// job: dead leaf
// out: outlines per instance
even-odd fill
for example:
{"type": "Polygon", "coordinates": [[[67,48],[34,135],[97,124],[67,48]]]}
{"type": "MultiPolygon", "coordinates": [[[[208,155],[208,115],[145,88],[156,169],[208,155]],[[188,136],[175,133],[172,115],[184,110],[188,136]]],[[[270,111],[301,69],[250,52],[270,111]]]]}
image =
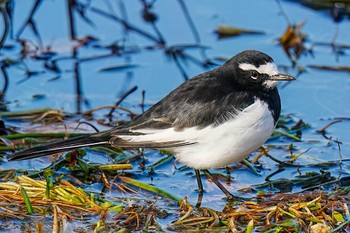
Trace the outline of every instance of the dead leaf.
{"type": "Polygon", "coordinates": [[[262,31],[249,30],[235,27],[223,25],[219,25],[215,31],[218,36],[218,39],[220,39],[232,37],[238,36],[244,34],[264,34],[264,32],[262,31]]]}
{"type": "Polygon", "coordinates": [[[305,21],[301,22],[301,23],[293,25],[288,25],[288,26],[283,35],[279,38],[279,42],[282,46],[289,58],[294,59],[292,58],[298,59],[306,50],[304,43],[306,39],[306,34],[301,31],[304,26],[306,22],[305,21]]]}

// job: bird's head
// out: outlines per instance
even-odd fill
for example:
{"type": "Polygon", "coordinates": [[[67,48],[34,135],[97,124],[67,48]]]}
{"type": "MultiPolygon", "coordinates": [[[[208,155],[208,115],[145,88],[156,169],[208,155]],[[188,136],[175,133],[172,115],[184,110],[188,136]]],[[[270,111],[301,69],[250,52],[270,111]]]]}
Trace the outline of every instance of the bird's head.
{"type": "Polygon", "coordinates": [[[259,89],[263,88],[268,89],[274,89],[276,86],[278,81],[290,81],[295,79],[293,76],[279,73],[279,72],[272,58],[266,54],[255,50],[248,50],[241,52],[226,62],[222,67],[224,68],[224,72],[228,72],[231,79],[242,87],[249,89],[259,89]]]}

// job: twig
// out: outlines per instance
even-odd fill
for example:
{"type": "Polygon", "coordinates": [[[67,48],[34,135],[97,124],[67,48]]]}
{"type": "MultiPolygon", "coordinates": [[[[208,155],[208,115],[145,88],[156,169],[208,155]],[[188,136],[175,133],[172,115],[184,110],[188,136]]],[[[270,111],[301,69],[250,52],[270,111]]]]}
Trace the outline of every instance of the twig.
{"type": "Polygon", "coordinates": [[[95,130],[97,132],[99,132],[99,130],[92,124],[88,122],[79,122],[75,129],[76,131],[78,129],[80,125],[85,124],[89,126],[95,130]]]}
{"type": "MultiPolygon", "coordinates": [[[[7,72],[5,66],[1,66],[0,69],[3,75],[2,75],[4,79],[4,82],[3,87],[0,93],[0,101],[1,103],[4,96],[5,95],[8,88],[9,82],[9,80],[7,72]]],[[[2,108],[0,105],[0,109],[2,108]]]]}
{"type": "Polygon", "coordinates": [[[145,90],[142,90],[142,92],[141,105],[140,103],[142,114],[145,110],[145,90]]]}
{"type": "Polygon", "coordinates": [[[280,0],[276,0],[277,3],[279,8],[280,8],[280,10],[283,16],[286,20],[289,26],[290,24],[291,26],[291,23],[288,17],[288,16],[284,10],[284,9],[282,5],[280,0]]]}
{"type": "Polygon", "coordinates": [[[67,0],[68,14],[69,23],[70,27],[69,28],[70,32],[70,36],[71,40],[75,40],[76,38],[75,26],[75,22],[73,12],[73,8],[76,3],[75,4],[75,0],[67,0]]]}
{"type": "Polygon", "coordinates": [[[175,63],[183,77],[186,82],[189,78],[185,70],[182,66],[178,58],[178,53],[173,51],[170,52],[170,53],[175,63]]]}
{"type": "Polygon", "coordinates": [[[153,4],[154,3],[150,4],[145,1],[147,0],[141,0],[141,1],[143,5],[143,17],[146,22],[150,23],[158,37],[161,44],[166,44],[165,40],[155,23],[157,19],[156,15],[152,12],[149,10],[152,8],[153,4]]]}
{"type": "Polygon", "coordinates": [[[5,7],[4,6],[0,6],[0,10],[3,18],[4,24],[3,22],[4,30],[4,31],[0,40],[0,49],[2,48],[5,41],[7,37],[9,30],[9,22],[8,13],[5,7]]]}
{"type": "Polygon", "coordinates": [[[131,24],[112,14],[106,12],[102,10],[95,7],[91,7],[90,10],[95,13],[111,19],[123,25],[125,29],[133,31],[155,42],[159,44],[161,44],[161,41],[157,38],[147,32],[142,30],[131,24]]]}
{"type": "Polygon", "coordinates": [[[31,26],[34,33],[38,38],[40,44],[42,49],[42,42],[37,30],[35,24],[33,20],[34,15],[39,8],[39,7],[42,2],[42,0],[36,0],[32,8],[28,17],[22,26],[21,26],[16,35],[17,38],[19,38],[22,33],[28,24],[29,25],[31,26]]]}
{"type": "Polygon", "coordinates": [[[327,137],[326,133],[326,129],[333,125],[334,124],[342,122],[342,120],[338,119],[340,120],[336,120],[334,121],[329,123],[319,130],[316,130],[316,132],[321,134],[325,139],[329,140],[331,138],[327,137]]]}
{"type": "Polygon", "coordinates": [[[111,108],[121,110],[126,112],[130,114],[132,117],[138,115],[136,114],[130,110],[129,109],[118,106],[102,106],[94,109],[92,109],[82,113],[82,115],[91,115],[93,112],[98,111],[104,109],[111,108]]]}
{"type": "MultiPolygon", "coordinates": [[[[120,98],[116,103],[115,106],[117,106],[126,98],[131,94],[136,91],[138,87],[136,86],[133,87],[123,94],[120,98]]],[[[108,115],[106,116],[110,116],[108,117],[112,116],[112,115],[115,110],[115,108],[112,108],[108,115]]]]}

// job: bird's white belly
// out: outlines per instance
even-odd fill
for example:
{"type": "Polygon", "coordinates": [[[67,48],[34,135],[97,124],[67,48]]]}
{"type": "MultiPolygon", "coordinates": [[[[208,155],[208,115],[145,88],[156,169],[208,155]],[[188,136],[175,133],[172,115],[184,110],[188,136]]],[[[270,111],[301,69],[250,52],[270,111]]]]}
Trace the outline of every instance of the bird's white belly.
{"type": "Polygon", "coordinates": [[[273,117],[266,103],[257,99],[255,103],[246,108],[231,120],[226,121],[215,127],[210,126],[200,129],[194,127],[186,129],[182,131],[176,131],[172,129],[159,130],[151,132],[144,132],[149,134],[138,138],[136,137],[130,140],[150,140],[159,142],[163,142],[175,140],[192,142],[196,142],[191,145],[182,146],[173,148],[177,161],[196,169],[205,169],[222,167],[241,160],[260,147],[271,135],[275,127],[273,117]]]}
{"type": "Polygon", "coordinates": [[[272,115],[268,108],[267,104],[261,101],[256,101],[254,104],[245,109],[234,118],[216,127],[208,127],[204,129],[202,133],[198,133],[197,143],[192,145],[193,146],[175,148],[175,151],[177,160],[187,165],[196,169],[201,169],[216,168],[226,166],[234,162],[240,161],[261,146],[271,135],[275,126],[272,115]]]}

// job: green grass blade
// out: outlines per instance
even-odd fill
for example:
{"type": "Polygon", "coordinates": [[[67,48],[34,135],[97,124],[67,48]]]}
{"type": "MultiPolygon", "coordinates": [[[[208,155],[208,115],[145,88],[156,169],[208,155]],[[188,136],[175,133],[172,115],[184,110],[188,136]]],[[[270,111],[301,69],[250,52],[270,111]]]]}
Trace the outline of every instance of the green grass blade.
{"type": "Polygon", "coordinates": [[[28,212],[29,214],[33,214],[34,213],[33,208],[31,204],[31,202],[25,189],[26,188],[21,187],[21,193],[24,199],[25,204],[28,212]]]}
{"type": "Polygon", "coordinates": [[[156,187],[139,181],[128,177],[118,177],[124,182],[130,184],[134,186],[160,195],[175,201],[179,203],[183,200],[163,190],[156,187]]]}

